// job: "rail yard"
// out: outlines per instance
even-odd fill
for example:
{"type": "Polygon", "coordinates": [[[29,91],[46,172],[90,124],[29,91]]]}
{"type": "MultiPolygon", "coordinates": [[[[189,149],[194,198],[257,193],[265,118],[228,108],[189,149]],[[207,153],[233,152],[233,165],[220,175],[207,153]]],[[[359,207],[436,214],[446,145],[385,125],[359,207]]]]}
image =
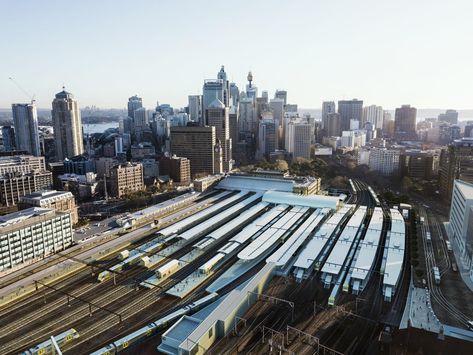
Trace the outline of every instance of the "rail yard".
{"type": "Polygon", "coordinates": [[[350,180],[350,192],[344,201],[334,196],[296,195],[279,181],[275,186],[261,178],[248,181],[241,177],[229,177],[209,193],[191,193],[141,212],[122,216],[113,232],[128,241],[99,258],[82,260],[78,254],[69,257],[69,262],[81,265],[74,273],[53,282],[44,282],[32,272],[29,276],[36,289],[26,297],[20,296],[0,308],[0,353],[46,354],[53,351],[53,339],[65,354],[99,354],[152,352],[175,353],[215,353],[283,351],[296,354],[326,350],[335,353],[363,353],[380,351],[383,345],[378,339],[388,325],[391,329],[399,326],[409,285],[410,273],[406,243],[406,222],[401,211],[382,204],[369,186],[358,180],[350,180]]]}

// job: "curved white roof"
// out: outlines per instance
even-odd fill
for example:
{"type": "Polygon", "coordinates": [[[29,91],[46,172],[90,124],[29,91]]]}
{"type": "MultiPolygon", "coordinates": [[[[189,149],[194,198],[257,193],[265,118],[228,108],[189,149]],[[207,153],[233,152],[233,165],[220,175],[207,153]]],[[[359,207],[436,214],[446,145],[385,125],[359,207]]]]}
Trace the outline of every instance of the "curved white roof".
{"type": "Polygon", "coordinates": [[[302,206],[314,208],[327,208],[336,209],[339,203],[339,198],[337,197],[317,195],[301,195],[290,192],[272,191],[267,191],[263,196],[263,201],[273,203],[279,203],[296,206],[302,206]]]}

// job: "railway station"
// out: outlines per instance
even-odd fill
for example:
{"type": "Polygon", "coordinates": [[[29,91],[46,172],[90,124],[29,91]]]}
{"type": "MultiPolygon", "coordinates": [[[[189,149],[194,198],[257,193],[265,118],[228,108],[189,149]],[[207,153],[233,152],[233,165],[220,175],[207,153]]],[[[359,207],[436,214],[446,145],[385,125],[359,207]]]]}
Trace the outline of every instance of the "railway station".
{"type": "Polygon", "coordinates": [[[108,232],[122,238],[131,237],[125,243],[107,249],[107,243],[97,247],[98,252],[83,260],[78,256],[71,257],[67,262],[77,264],[80,270],[67,278],[59,278],[50,285],[38,281],[28,300],[20,298],[0,310],[0,315],[11,324],[0,337],[0,353],[32,351],[39,346],[51,350],[54,343],[48,341],[53,335],[74,329],[77,333],[72,340],[61,345],[61,350],[70,353],[110,354],[157,339],[159,351],[170,354],[185,353],[204,353],[219,337],[228,336],[232,325],[244,316],[274,282],[282,279],[286,283],[296,282],[297,288],[312,287],[324,298],[323,307],[337,306],[342,298],[363,293],[372,274],[383,275],[383,287],[376,291],[389,303],[396,291],[404,261],[405,227],[402,214],[396,209],[389,210],[392,220],[383,251],[382,236],[385,215],[373,191],[351,181],[351,192],[340,196],[294,194],[294,181],[290,180],[236,175],[224,178],[213,190],[202,193],[192,192],[158,205],[120,217],[115,228],[108,232]],[[383,272],[377,268],[375,261],[378,254],[383,256],[383,272]],[[67,305],[72,303],[76,305],[72,311],[67,305]]]}

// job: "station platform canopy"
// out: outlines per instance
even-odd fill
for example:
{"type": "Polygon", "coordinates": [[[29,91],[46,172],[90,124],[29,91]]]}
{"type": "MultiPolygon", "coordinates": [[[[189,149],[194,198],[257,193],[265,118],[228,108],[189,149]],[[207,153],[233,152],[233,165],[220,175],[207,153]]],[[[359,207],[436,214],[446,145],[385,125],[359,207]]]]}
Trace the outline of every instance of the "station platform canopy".
{"type": "Polygon", "coordinates": [[[277,204],[285,204],[295,206],[302,206],[312,208],[327,208],[336,209],[340,202],[338,197],[317,195],[303,195],[295,194],[291,192],[273,191],[267,191],[263,196],[263,201],[265,202],[277,204]]]}

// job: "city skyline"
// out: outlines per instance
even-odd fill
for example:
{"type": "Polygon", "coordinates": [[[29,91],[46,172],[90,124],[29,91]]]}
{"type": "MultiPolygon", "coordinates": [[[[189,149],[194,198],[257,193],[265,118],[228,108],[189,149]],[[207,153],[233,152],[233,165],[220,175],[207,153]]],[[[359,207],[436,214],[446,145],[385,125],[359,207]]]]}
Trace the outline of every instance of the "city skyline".
{"type": "Polygon", "coordinates": [[[455,5],[422,1],[413,3],[405,1],[380,6],[374,1],[365,2],[363,6],[347,1],[336,4],[300,2],[298,8],[282,2],[243,3],[239,5],[200,6],[196,3],[140,2],[134,6],[142,11],[130,12],[125,2],[110,2],[71,4],[68,10],[75,17],[63,16],[55,1],[47,1],[42,3],[5,1],[10,13],[22,13],[22,28],[18,27],[14,16],[5,19],[0,25],[1,30],[16,29],[15,40],[4,44],[5,56],[0,85],[0,107],[7,108],[13,103],[29,102],[28,98],[7,78],[12,77],[28,92],[35,95],[39,109],[49,107],[54,95],[63,84],[74,93],[83,107],[93,105],[105,108],[123,108],[131,95],[139,94],[147,108],[154,107],[157,100],[179,107],[186,105],[188,95],[201,94],[203,80],[215,77],[215,69],[224,64],[229,78],[243,90],[248,70],[253,72],[255,86],[272,94],[278,89],[287,90],[289,103],[298,103],[299,107],[319,108],[322,101],[360,98],[368,105],[375,104],[391,110],[406,103],[419,108],[441,108],[471,109],[473,100],[467,84],[473,77],[473,70],[469,64],[473,56],[472,48],[464,45],[473,34],[466,14],[472,13],[473,5],[465,1],[455,1],[455,5]],[[229,24],[226,31],[218,31],[210,17],[229,24]],[[218,51],[213,50],[217,42],[220,46],[218,51]],[[138,20],[145,26],[135,26],[138,20]]]}

